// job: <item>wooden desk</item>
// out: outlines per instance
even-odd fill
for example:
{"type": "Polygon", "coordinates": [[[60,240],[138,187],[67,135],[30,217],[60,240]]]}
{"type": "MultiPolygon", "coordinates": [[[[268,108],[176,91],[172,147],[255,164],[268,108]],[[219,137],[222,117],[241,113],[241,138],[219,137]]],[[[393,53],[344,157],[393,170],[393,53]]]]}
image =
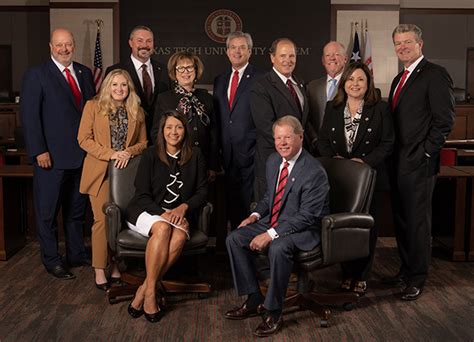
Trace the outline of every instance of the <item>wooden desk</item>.
{"type": "Polygon", "coordinates": [[[31,182],[33,175],[33,167],[30,165],[5,165],[0,168],[0,260],[5,260],[25,245],[26,241],[26,235],[28,223],[27,206],[27,187],[31,186],[31,182]]]}

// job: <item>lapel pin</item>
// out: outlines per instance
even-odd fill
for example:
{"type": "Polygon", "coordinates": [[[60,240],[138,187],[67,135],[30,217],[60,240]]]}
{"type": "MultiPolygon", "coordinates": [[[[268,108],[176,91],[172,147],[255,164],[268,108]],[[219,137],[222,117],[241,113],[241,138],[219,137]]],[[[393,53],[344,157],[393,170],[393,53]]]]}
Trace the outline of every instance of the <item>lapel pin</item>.
{"type": "Polygon", "coordinates": [[[294,176],[292,179],[292,182],[296,181],[295,180],[294,176]]]}
{"type": "Polygon", "coordinates": [[[246,78],[249,78],[250,76],[251,75],[246,75],[246,78]]]}
{"type": "Polygon", "coordinates": [[[80,75],[82,72],[81,68],[79,71],[80,75]]]}
{"type": "Polygon", "coordinates": [[[365,117],[365,121],[368,121],[370,119],[367,117],[365,117]]]}

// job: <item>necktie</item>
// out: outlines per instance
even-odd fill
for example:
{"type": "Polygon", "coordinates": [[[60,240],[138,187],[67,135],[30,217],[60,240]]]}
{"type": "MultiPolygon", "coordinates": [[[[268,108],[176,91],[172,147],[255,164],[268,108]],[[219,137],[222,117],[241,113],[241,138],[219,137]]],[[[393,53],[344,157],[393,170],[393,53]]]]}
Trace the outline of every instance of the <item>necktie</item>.
{"type": "Polygon", "coordinates": [[[334,78],[330,80],[331,83],[329,89],[327,99],[327,101],[329,101],[333,99],[335,95],[337,87],[337,80],[334,78]]]}
{"type": "Polygon", "coordinates": [[[232,78],[230,91],[229,100],[229,108],[232,109],[233,102],[234,100],[238,85],[239,81],[239,72],[236,70],[235,70],[232,78]]]}
{"type": "Polygon", "coordinates": [[[298,109],[299,109],[300,113],[302,113],[302,109],[301,104],[295,89],[294,88],[292,83],[289,78],[288,80],[287,78],[287,83],[286,83],[291,95],[295,101],[298,109]]]}
{"type": "Polygon", "coordinates": [[[77,84],[75,80],[71,74],[69,69],[65,67],[64,72],[66,73],[66,77],[69,85],[73,94],[76,104],[79,109],[81,108],[81,102],[82,96],[77,84]]]}
{"type": "Polygon", "coordinates": [[[143,89],[147,103],[147,104],[151,104],[152,100],[152,92],[153,94],[152,88],[152,84],[150,76],[148,72],[147,71],[147,65],[143,63],[142,68],[142,75],[143,85],[143,89]]]}
{"type": "Polygon", "coordinates": [[[405,70],[396,89],[391,102],[392,111],[394,111],[397,106],[398,98],[399,96],[406,79],[409,72],[408,70],[405,70]]]}
{"type": "Polygon", "coordinates": [[[277,220],[279,215],[279,211],[281,206],[281,203],[287,181],[288,175],[288,169],[289,163],[285,161],[282,170],[281,170],[277,188],[274,199],[272,210],[270,225],[271,228],[275,228],[277,225],[277,220]]]}

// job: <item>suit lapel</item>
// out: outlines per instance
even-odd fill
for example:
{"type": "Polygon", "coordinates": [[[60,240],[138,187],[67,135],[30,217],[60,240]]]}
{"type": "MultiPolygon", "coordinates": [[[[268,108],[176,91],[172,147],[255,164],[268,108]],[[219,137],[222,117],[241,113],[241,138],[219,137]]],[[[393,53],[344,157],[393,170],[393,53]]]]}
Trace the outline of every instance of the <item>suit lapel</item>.
{"type": "MultiPolygon", "coordinates": [[[[128,122],[128,126],[126,142],[126,147],[129,147],[131,143],[131,140],[134,134],[136,127],[136,123],[137,123],[136,119],[131,118],[129,114],[127,113],[128,122]]],[[[110,137],[110,133],[109,131],[109,135],[110,137]]]]}
{"type": "Polygon", "coordinates": [[[291,173],[288,175],[288,179],[285,188],[284,192],[280,209],[280,215],[281,213],[282,209],[285,204],[286,200],[291,189],[298,178],[300,174],[304,167],[305,161],[305,157],[304,155],[305,151],[303,150],[292,169],[291,173]]]}
{"type": "Polygon", "coordinates": [[[361,133],[367,131],[367,128],[372,119],[373,115],[373,106],[369,107],[364,106],[363,109],[357,133],[356,138],[353,145],[352,151],[355,151],[360,143],[363,139],[365,134],[361,133]]]}
{"type": "Polygon", "coordinates": [[[80,110],[82,111],[83,106],[84,108],[85,102],[86,86],[84,82],[84,77],[82,68],[79,67],[77,63],[73,63],[73,67],[78,81],[81,92],[81,106],[80,110]]]}
{"type": "Polygon", "coordinates": [[[271,213],[273,205],[275,194],[280,168],[280,166],[282,162],[283,161],[281,157],[279,157],[276,162],[271,169],[272,174],[270,176],[271,183],[266,186],[270,186],[270,200],[271,198],[270,207],[270,213],[271,213]]]}
{"type": "Polygon", "coordinates": [[[302,121],[300,121],[304,124],[306,123],[307,117],[309,110],[309,108],[308,99],[306,95],[306,91],[302,81],[301,81],[293,75],[293,78],[296,82],[301,93],[303,97],[303,104],[302,111],[301,116],[302,114],[302,121]]]}
{"type": "Polygon", "coordinates": [[[297,104],[295,102],[288,89],[288,88],[283,82],[280,77],[276,74],[274,70],[272,69],[270,76],[271,81],[275,88],[283,95],[290,105],[294,111],[294,113],[300,113],[299,108],[297,108],[297,104]]]}
{"type": "Polygon", "coordinates": [[[157,96],[159,92],[159,86],[161,77],[161,73],[164,72],[162,69],[157,63],[150,59],[152,65],[153,71],[154,81],[154,85],[153,98],[152,103],[154,103],[157,96]]]}
{"type": "Polygon", "coordinates": [[[397,105],[399,105],[402,100],[404,96],[404,95],[413,83],[414,81],[418,76],[427,62],[427,60],[423,58],[409,76],[401,90],[400,94],[398,98],[398,102],[397,105]]]}
{"type": "Polygon", "coordinates": [[[77,108],[73,94],[69,85],[66,79],[62,74],[58,67],[56,65],[51,59],[49,62],[49,69],[51,73],[59,86],[63,89],[64,92],[75,108],[77,108]]]}
{"type": "MultiPolygon", "coordinates": [[[[231,110],[231,114],[237,103],[241,95],[247,87],[249,85],[251,78],[253,75],[253,70],[250,64],[249,64],[246,68],[239,83],[236,94],[234,99],[232,108],[231,110]]],[[[229,79],[227,80],[227,84],[229,84],[230,78],[230,73],[229,75],[229,79]]]]}
{"type": "Polygon", "coordinates": [[[140,98],[144,98],[144,95],[140,80],[134,65],[131,59],[131,57],[129,57],[126,63],[125,67],[126,69],[129,73],[135,86],[135,90],[137,94],[140,98]]]}
{"type": "MultiPolygon", "coordinates": [[[[225,99],[225,105],[229,112],[230,114],[229,104],[229,100],[227,92],[232,72],[228,72],[222,77],[221,87],[219,90],[220,94],[218,94],[221,98],[225,99]]],[[[234,101],[235,103],[235,98],[234,101]]]]}

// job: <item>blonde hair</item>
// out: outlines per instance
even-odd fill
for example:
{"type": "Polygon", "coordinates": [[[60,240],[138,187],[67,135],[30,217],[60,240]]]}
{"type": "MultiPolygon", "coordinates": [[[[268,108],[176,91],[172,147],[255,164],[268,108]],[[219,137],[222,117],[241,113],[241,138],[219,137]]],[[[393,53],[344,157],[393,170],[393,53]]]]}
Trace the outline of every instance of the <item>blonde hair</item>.
{"type": "Polygon", "coordinates": [[[99,92],[95,97],[98,103],[98,113],[107,116],[111,113],[116,112],[118,108],[117,107],[112,99],[111,92],[112,81],[115,76],[122,75],[127,81],[128,89],[129,93],[123,103],[129,117],[138,121],[144,121],[144,112],[140,104],[140,99],[136,93],[134,85],[128,72],[122,69],[115,69],[108,74],[103,81],[99,92]]]}

